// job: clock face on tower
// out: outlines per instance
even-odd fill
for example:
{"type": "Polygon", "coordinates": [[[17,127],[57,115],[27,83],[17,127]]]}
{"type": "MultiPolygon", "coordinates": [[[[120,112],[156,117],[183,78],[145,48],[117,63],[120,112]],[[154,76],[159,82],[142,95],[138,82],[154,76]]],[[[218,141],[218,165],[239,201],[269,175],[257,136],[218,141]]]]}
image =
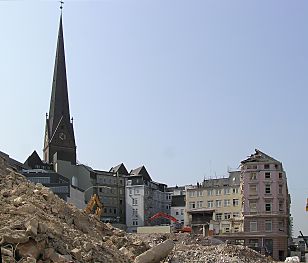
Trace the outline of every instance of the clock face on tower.
{"type": "Polygon", "coordinates": [[[62,141],[66,139],[66,134],[62,132],[60,134],[59,132],[59,137],[62,141]]]}

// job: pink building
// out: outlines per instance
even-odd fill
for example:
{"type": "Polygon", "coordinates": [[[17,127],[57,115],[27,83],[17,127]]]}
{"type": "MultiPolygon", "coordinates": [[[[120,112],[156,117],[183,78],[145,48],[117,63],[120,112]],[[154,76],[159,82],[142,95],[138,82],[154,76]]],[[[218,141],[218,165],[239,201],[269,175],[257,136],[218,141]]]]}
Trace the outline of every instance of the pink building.
{"type": "Polygon", "coordinates": [[[280,162],[258,150],[255,150],[255,153],[241,162],[241,171],[243,186],[243,208],[244,224],[243,243],[256,250],[264,254],[270,255],[277,260],[284,260],[287,255],[288,241],[290,234],[289,226],[290,214],[290,197],[288,191],[286,175],[281,162],[280,162]]]}

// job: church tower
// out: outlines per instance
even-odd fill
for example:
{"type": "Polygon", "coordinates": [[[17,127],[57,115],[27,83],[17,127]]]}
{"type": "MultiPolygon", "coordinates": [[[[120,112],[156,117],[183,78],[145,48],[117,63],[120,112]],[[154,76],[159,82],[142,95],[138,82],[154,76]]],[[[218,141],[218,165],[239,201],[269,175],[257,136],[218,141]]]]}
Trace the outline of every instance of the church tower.
{"type": "Polygon", "coordinates": [[[44,156],[44,161],[48,163],[54,163],[53,158],[56,153],[57,159],[71,162],[72,164],[76,164],[76,148],[73,125],[73,121],[70,117],[69,106],[66,71],[64,45],[62,19],[62,12],[61,12],[58,35],[56,54],[53,79],[49,113],[49,115],[46,114],[46,122],[44,146],[43,152],[44,156]]]}

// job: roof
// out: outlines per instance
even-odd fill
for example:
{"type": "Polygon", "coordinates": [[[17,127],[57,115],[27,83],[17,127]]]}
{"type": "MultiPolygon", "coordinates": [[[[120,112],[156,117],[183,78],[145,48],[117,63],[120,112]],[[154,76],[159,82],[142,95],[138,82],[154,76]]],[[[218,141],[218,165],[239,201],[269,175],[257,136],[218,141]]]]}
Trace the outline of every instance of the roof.
{"type": "Polygon", "coordinates": [[[240,162],[242,163],[242,164],[250,162],[266,162],[270,161],[280,163],[280,162],[272,157],[257,149],[255,149],[255,153],[251,154],[248,158],[240,162]]]}
{"type": "Polygon", "coordinates": [[[29,169],[28,165],[22,163],[12,158],[7,154],[1,151],[0,150],[0,155],[9,165],[10,166],[15,169],[19,171],[23,169],[29,169]]]}
{"type": "Polygon", "coordinates": [[[129,174],[124,164],[122,163],[116,166],[111,168],[110,171],[110,172],[114,173],[118,173],[122,175],[127,175],[129,174]]]}
{"type": "Polygon", "coordinates": [[[149,181],[153,181],[152,180],[145,167],[146,166],[142,166],[140,167],[130,171],[129,175],[132,176],[142,176],[149,181]]]}

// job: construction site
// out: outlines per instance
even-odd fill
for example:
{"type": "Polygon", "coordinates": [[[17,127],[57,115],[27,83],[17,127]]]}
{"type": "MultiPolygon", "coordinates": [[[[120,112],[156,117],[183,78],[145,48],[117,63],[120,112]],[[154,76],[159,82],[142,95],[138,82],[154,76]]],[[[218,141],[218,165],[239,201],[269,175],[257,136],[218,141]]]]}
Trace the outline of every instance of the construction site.
{"type": "MultiPolygon", "coordinates": [[[[70,204],[68,204],[42,185],[29,182],[25,177],[8,166],[3,158],[0,158],[0,239],[1,253],[0,262],[40,263],[61,262],[129,262],[143,263],[150,262],[189,262],[226,263],[230,262],[269,263],[275,262],[270,257],[266,257],[245,246],[237,245],[232,245],[214,238],[188,233],[154,234],[129,234],[122,230],[113,227],[98,220],[97,214],[83,211],[70,204]]],[[[289,263],[298,261],[285,261],[289,263]]]]}

